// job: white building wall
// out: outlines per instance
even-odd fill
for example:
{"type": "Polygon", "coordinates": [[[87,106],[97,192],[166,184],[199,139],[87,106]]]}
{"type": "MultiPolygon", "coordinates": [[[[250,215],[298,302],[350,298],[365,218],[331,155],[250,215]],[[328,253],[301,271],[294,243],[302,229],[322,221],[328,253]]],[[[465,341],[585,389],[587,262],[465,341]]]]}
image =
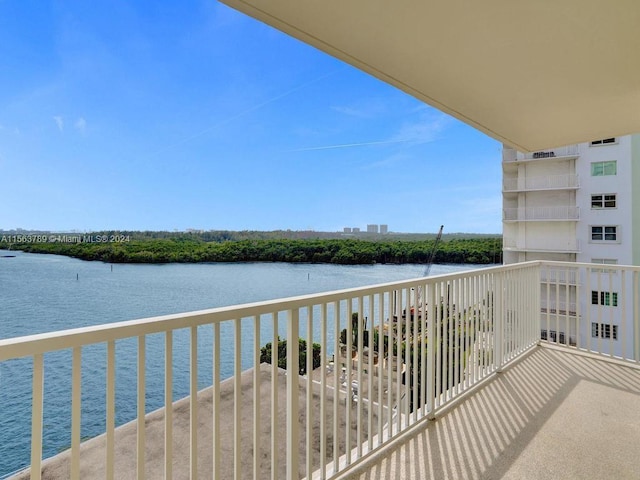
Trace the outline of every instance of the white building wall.
{"type": "Polygon", "coordinates": [[[569,250],[576,250],[573,260],[589,263],[592,259],[615,258],[621,264],[633,264],[633,205],[632,136],[616,137],[616,142],[595,146],[588,143],[554,149],[539,154],[555,156],[533,158],[536,154],[525,154],[504,148],[503,159],[519,161],[513,162],[503,161],[503,240],[505,247],[505,262],[518,261],[509,251],[527,252],[530,259],[537,250],[550,250],[565,254],[569,250]],[[616,241],[598,241],[592,239],[591,230],[592,226],[616,226],[616,241]],[[617,175],[592,176],[591,171],[593,162],[616,161],[617,175]],[[616,194],[616,208],[592,208],[592,195],[616,194]],[[564,210],[559,207],[570,207],[564,210]]]}
{"type": "MultiPolygon", "coordinates": [[[[631,136],[616,138],[616,142],[599,145],[587,143],[531,154],[525,154],[505,148],[503,154],[503,227],[504,263],[511,263],[532,260],[554,260],[590,263],[597,259],[608,259],[622,265],[632,265],[634,261],[634,242],[640,241],[638,237],[639,226],[633,224],[634,218],[639,218],[640,205],[633,207],[634,187],[640,191],[640,185],[634,185],[640,177],[633,163],[640,153],[632,150],[639,147],[640,141],[633,142],[631,136]],[[616,161],[616,175],[592,176],[592,163],[616,161]],[[593,239],[593,226],[616,226],[616,237],[614,241],[593,239]],[[616,208],[593,208],[591,195],[609,195],[616,194],[616,208]],[[575,213],[575,218],[561,218],[564,211],[570,216],[575,213]],[[552,207],[576,207],[564,210],[552,207]]],[[[570,326],[556,325],[554,328],[570,337],[578,336],[581,344],[585,345],[589,342],[602,342],[605,351],[621,356],[623,342],[628,349],[634,332],[621,332],[617,340],[593,338],[592,323],[605,321],[613,325],[620,325],[622,311],[630,311],[632,298],[628,291],[625,299],[620,290],[621,278],[596,272],[583,277],[559,297],[565,300],[551,299],[551,303],[558,302],[566,304],[576,301],[576,288],[584,289],[580,307],[581,317],[570,326]],[[606,291],[619,294],[618,306],[606,306],[592,305],[591,294],[595,292],[606,291]],[[603,311],[607,319],[602,319],[603,311]]]]}
{"type": "Polygon", "coordinates": [[[609,258],[616,259],[619,264],[632,264],[632,208],[631,136],[617,137],[617,143],[598,146],[591,146],[585,143],[578,165],[578,174],[583,180],[582,185],[577,194],[577,202],[583,214],[577,228],[577,237],[585,240],[581,252],[577,257],[577,261],[589,263],[594,258],[609,258]],[[591,237],[591,226],[604,225],[617,227],[617,238],[616,242],[606,241],[594,241],[591,237]],[[616,160],[617,171],[616,175],[598,176],[591,176],[592,163],[616,160]],[[591,197],[596,194],[616,194],[616,208],[593,209],[591,205],[591,197]]]}

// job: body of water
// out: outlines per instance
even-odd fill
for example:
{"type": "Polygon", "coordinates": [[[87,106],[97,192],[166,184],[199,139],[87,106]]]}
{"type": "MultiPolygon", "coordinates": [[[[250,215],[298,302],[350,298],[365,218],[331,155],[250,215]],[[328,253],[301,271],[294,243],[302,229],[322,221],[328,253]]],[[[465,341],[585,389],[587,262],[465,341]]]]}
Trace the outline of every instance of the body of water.
{"type": "MultiPolygon", "coordinates": [[[[0,251],[0,255],[13,254],[15,258],[0,258],[0,339],[134,319],[376,284],[419,277],[424,273],[424,265],[384,265],[350,266],[310,264],[259,263],[142,265],[89,262],[59,256],[0,251]]],[[[32,360],[25,358],[0,363],[0,478],[29,464],[32,360]]],[[[70,385],[71,351],[61,351],[45,355],[45,390],[43,454],[48,458],[70,445],[70,385]]],[[[94,345],[83,348],[82,395],[82,437],[91,437],[104,432],[105,369],[106,345],[94,345]]],[[[120,425],[136,417],[136,370],[137,350],[135,339],[117,341],[116,380],[116,422],[120,425]]],[[[147,412],[163,406],[163,335],[152,335],[147,337],[147,412]]],[[[188,331],[177,331],[174,340],[174,400],[188,395],[188,331]]],[[[211,384],[211,328],[203,327],[199,337],[203,344],[198,380],[201,388],[211,384]]],[[[473,265],[433,265],[431,275],[478,268],[473,265]]],[[[223,368],[223,376],[229,376],[232,370],[223,368]]]]}

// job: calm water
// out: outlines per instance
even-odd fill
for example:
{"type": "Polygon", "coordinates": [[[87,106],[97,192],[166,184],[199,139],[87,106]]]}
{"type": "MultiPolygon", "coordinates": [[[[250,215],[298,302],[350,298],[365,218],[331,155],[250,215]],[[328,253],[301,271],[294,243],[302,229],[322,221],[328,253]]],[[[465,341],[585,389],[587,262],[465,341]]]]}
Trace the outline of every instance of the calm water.
{"type": "MultiPolygon", "coordinates": [[[[0,339],[58,330],[257,301],[421,277],[425,268],[420,265],[401,265],[347,266],[299,264],[217,264],[113,265],[97,262],[86,262],[59,256],[0,251],[0,255],[12,253],[16,258],[0,258],[0,339]]],[[[19,359],[0,363],[0,478],[29,464],[31,381],[31,359],[19,359]]],[[[71,352],[63,351],[45,355],[44,457],[52,456],[70,445],[70,376],[71,352]]],[[[98,345],[83,348],[82,409],[82,437],[90,437],[103,433],[105,422],[104,406],[106,346],[98,345]]],[[[135,418],[136,340],[117,341],[116,390],[116,422],[121,424],[135,418]]],[[[147,337],[147,412],[161,407],[163,402],[163,336],[156,335],[147,337]]],[[[174,400],[188,395],[188,331],[177,331],[174,338],[174,400]]],[[[211,327],[200,327],[199,332],[199,386],[203,388],[211,383],[211,327]]],[[[432,275],[474,268],[470,265],[434,265],[431,270],[432,275]]],[[[232,340],[222,344],[231,345],[229,355],[223,354],[222,374],[226,377],[231,374],[232,340]]],[[[243,361],[243,369],[251,364],[248,358],[243,361]]]]}

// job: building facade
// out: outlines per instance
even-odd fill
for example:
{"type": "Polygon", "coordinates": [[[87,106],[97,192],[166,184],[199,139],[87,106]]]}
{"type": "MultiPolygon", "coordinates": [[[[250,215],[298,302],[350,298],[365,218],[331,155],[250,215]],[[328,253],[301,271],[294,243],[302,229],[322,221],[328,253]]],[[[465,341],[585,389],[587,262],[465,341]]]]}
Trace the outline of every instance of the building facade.
{"type": "Polygon", "coordinates": [[[504,147],[503,152],[503,238],[505,263],[533,260],[552,260],[640,265],[640,135],[630,135],[526,154],[504,147]]]}
{"type": "MultiPolygon", "coordinates": [[[[503,147],[503,234],[504,264],[533,260],[549,260],[601,264],[640,265],[640,135],[630,135],[530,153],[521,153],[507,147],[503,147]]],[[[583,275],[545,271],[541,279],[542,335],[566,343],[585,345],[593,341],[604,341],[615,356],[623,352],[623,342],[634,336],[617,331],[621,317],[632,302],[633,292],[620,292],[622,281],[605,268],[595,267],[583,275]],[[577,305],[578,290],[588,289],[586,298],[591,300],[577,305]]]]}

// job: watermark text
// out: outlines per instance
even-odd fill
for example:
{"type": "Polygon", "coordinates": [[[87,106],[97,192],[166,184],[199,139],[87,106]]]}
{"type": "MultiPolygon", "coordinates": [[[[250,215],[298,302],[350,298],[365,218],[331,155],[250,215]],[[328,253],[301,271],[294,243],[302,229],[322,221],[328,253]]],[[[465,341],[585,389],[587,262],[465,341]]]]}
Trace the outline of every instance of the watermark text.
{"type": "Polygon", "coordinates": [[[0,238],[0,243],[124,243],[130,241],[130,236],[114,234],[110,235],[93,235],[89,234],[85,235],[67,234],[29,234],[27,235],[2,235],[0,238]]]}

